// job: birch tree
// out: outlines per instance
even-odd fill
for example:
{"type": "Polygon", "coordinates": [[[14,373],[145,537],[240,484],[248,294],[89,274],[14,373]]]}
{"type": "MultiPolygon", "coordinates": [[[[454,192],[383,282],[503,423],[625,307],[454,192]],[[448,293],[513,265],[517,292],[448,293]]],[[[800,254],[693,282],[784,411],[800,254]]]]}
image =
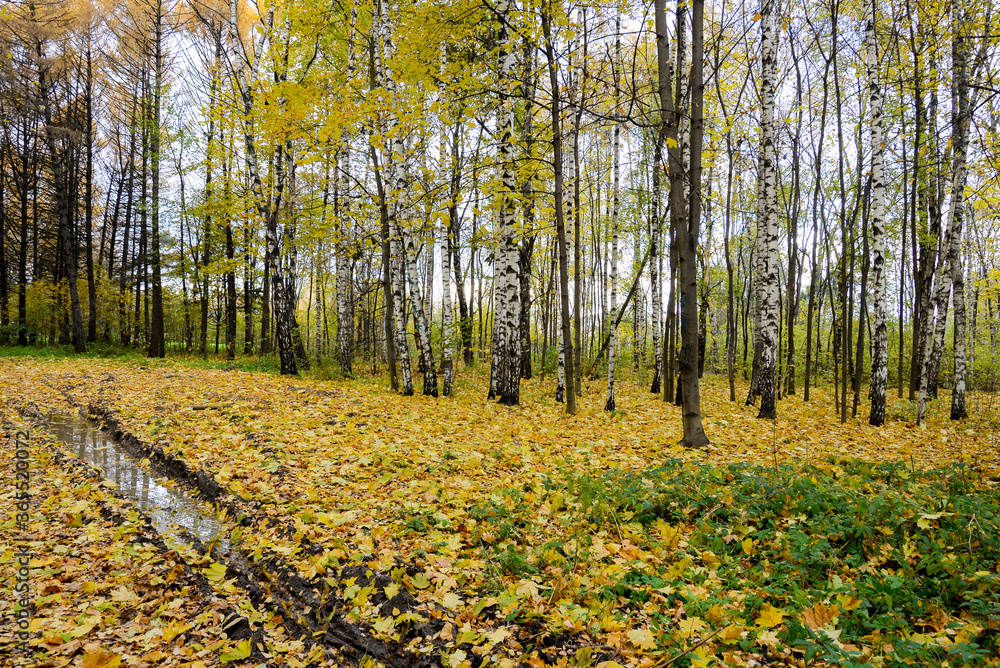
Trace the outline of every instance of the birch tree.
{"type": "Polygon", "coordinates": [[[881,89],[878,78],[878,43],[876,31],[877,12],[876,0],[869,0],[866,4],[866,65],[869,90],[870,137],[872,154],[871,161],[871,191],[872,195],[870,215],[871,233],[872,301],[873,313],[872,317],[871,370],[870,395],[871,405],[869,423],[875,426],[883,426],[885,418],[886,392],[888,373],[888,347],[886,323],[885,223],[884,143],[882,122],[883,106],[881,89]]]}
{"type": "MultiPolygon", "coordinates": [[[[971,114],[975,104],[970,98],[970,80],[983,64],[986,52],[985,41],[973,63],[969,62],[968,34],[969,16],[963,0],[956,0],[952,6],[952,22],[954,33],[952,47],[953,86],[952,133],[953,156],[951,197],[948,219],[950,241],[947,249],[950,273],[952,277],[955,318],[953,335],[954,353],[954,385],[950,414],[952,421],[967,418],[966,401],[967,364],[966,353],[966,307],[964,270],[962,262],[962,242],[965,206],[966,202],[965,191],[968,174],[968,152],[971,114]]],[[[983,34],[989,34],[991,13],[987,13],[983,34]]]]}
{"type": "Polygon", "coordinates": [[[761,121],[760,192],[758,215],[758,246],[759,252],[757,281],[759,286],[760,301],[758,317],[760,325],[759,350],[759,382],[758,389],[762,400],[758,418],[776,419],[776,392],[778,345],[778,293],[779,287],[778,264],[779,260],[778,237],[776,153],[775,96],[777,80],[777,50],[775,30],[775,0],[762,0],[760,13],[761,17],[761,121]]]}
{"type": "MultiPolygon", "coordinates": [[[[293,291],[286,281],[279,262],[282,252],[278,236],[278,225],[287,183],[286,178],[292,166],[287,142],[276,142],[273,181],[269,190],[265,192],[264,179],[259,168],[256,129],[254,122],[254,101],[260,53],[264,38],[270,31],[271,26],[261,34],[261,44],[248,45],[241,36],[239,5],[238,0],[229,0],[229,30],[230,68],[233,82],[243,116],[243,131],[246,165],[257,210],[265,222],[267,273],[270,279],[274,308],[278,349],[282,374],[298,374],[293,338],[294,304],[290,301],[293,291]]],[[[273,7],[267,21],[273,23],[273,7]]],[[[280,82],[284,75],[278,72],[275,77],[280,82]]]]}
{"type": "Polygon", "coordinates": [[[563,200],[564,192],[563,137],[561,119],[561,100],[555,51],[552,9],[553,0],[544,0],[540,13],[551,95],[550,106],[552,121],[553,178],[554,182],[554,204],[559,262],[559,301],[561,340],[561,357],[560,362],[562,382],[559,387],[565,387],[566,412],[572,414],[576,412],[576,394],[573,386],[574,381],[571,369],[568,375],[565,371],[565,363],[573,360],[573,347],[569,309],[569,267],[565,209],[563,200]]]}
{"type": "Polygon", "coordinates": [[[499,224],[498,245],[496,253],[494,349],[491,390],[495,384],[496,399],[503,405],[516,405],[520,402],[521,344],[519,329],[520,309],[518,271],[518,249],[515,242],[516,224],[515,194],[516,187],[513,138],[515,117],[512,94],[514,54],[510,37],[509,15],[510,1],[501,0],[497,7],[499,23],[498,82],[500,102],[497,121],[498,151],[501,174],[501,190],[499,194],[499,224]]]}
{"type": "Polygon", "coordinates": [[[450,183],[450,175],[454,168],[454,159],[448,145],[448,122],[446,100],[446,88],[447,56],[446,45],[442,43],[440,53],[438,93],[439,103],[438,119],[439,129],[439,158],[438,179],[442,192],[446,194],[442,199],[442,209],[439,220],[442,287],[442,396],[451,396],[454,379],[454,373],[452,332],[454,328],[451,297],[451,258],[450,211],[453,204],[450,183]]]}
{"type": "MultiPolygon", "coordinates": [[[[651,250],[650,273],[652,312],[652,342],[654,362],[653,378],[649,392],[655,394],[660,394],[663,378],[663,347],[661,343],[662,329],[662,279],[661,222],[661,185],[663,134],[662,126],[656,128],[656,137],[653,152],[649,224],[650,230],[650,246],[651,250]]],[[[666,43],[662,46],[669,71],[670,65],[669,40],[664,36],[666,43]]]]}
{"type": "Polygon", "coordinates": [[[610,307],[609,312],[610,334],[608,346],[607,396],[605,410],[612,411],[616,410],[615,387],[615,370],[617,355],[618,333],[618,313],[617,294],[619,251],[619,173],[620,123],[618,117],[620,110],[620,77],[618,69],[621,59],[620,18],[616,16],[615,30],[614,89],[614,108],[615,112],[612,154],[612,170],[613,176],[611,213],[612,235],[612,244],[609,281],[610,285],[610,307]]]}
{"type": "MultiPolygon", "coordinates": [[[[387,114],[386,131],[389,147],[382,146],[386,154],[384,162],[388,170],[386,194],[387,208],[388,257],[392,296],[392,314],[395,351],[401,378],[400,393],[404,396],[411,396],[413,392],[412,376],[406,332],[406,319],[404,313],[404,276],[407,271],[403,257],[404,249],[399,220],[407,181],[405,158],[405,148],[393,102],[387,114]]],[[[390,23],[384,3],[379,1],[375,33],[378,45],[377,78],[381,87],[388,91],[391,102],[396,98],[396,85],[389,64],[394,48],[390,23]]]]}
{"type": "MultiPolygon", "coordinates": [[[[351,308],[352,300],[352,277],[350,252],[352,231],[353,183],[351,157],[351,137],[349,133],[342,139],[340,150],[343,178],[337,173],[337,180],[341,184],[338,190],[343,202],[337,213],[336,248],[337,339],[339,360],[342,373],[346,376],[352,375],[353,316],[351,308]]],[[[356,46],[357,6],[352,6],[351,11],[347,58],[346,83],[345,90],[351,92],[356,64],[356,46]]]]}

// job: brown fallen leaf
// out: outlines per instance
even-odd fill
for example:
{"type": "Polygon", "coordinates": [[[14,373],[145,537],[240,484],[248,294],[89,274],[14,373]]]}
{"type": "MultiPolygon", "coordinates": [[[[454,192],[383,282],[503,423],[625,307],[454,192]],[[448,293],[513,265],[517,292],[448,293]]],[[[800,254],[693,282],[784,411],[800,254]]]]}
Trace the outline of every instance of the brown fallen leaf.
{"type": "Polygon", "coordinates": [[[836,618],[841,613],[837,605],[827,605],[822,603],[818,603],[802,612],[802,622],[812,630],[815,631],[826,626],[836,618]]]}

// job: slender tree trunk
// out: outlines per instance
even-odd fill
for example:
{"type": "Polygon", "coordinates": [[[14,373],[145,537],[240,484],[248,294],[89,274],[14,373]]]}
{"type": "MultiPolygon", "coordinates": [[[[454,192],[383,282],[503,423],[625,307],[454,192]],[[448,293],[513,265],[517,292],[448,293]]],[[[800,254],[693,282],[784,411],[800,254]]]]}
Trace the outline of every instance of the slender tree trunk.
{"type": "Polygon", "coordinates": [[[161,99],[163,72],[163,5],[159,0],[153,5],[154,35],[153,41],[154,57],[154,76],[152,96],[152,115],[150,133],[151,213],[151,237],[150,242],[152,278],[152,309],[148,353],[148,357],[161,358],[165,357],[165,329],[163,305],[159,215],[160,207],[159,197],[160,183],[160,133],[161,99]]]}
{"type": "MultiPolygon", "coordinates": [[[[582,5],[578,5],[579,26],[583,33],[583,44],[582,55],[575,68],[580,71],[580,88],[575,88],[576,74],[570,87],[575,93],[573,102],[577,105],[574,116],[571,147],[573,166],[573,237],[574,287],[573,297],[574,343],[574,356],[568,370],[575,375],[574,389],[578,397],[582,396],[582,329],[583,325],[582,300],[583,291],[582,278],[581,203],[580,191],[581,181],[580,137],[586,87],[589,70],[587,66],[588,28],[586,21],[586,8],[582,5]]],[[[576,58],[576,48],[571,47],[571,57],[576,58]]]]}
{"type": "Polygon", "coordinates": [[[798,55],[794,47],[794,38],[790,37],[796,74],[796,121],[795,132],[792,142],[792,201],[788,224],[788,240],[787,313],[786,320],[787,332],[786,355],[787,362],[783,375],[786,379],[785,386],[785,395],[794,395],[796,386],[795,345],[795,323],[797,319],[800,286],[798,285],[800,270],[797,263],[799,251],[798,244],[798,223],[801,207],[800,174],[800,149],[803,114],[802,91],[803,87],[798,55]]]}
{"type": "MultiPolygon", "coordinates": [[[[680,214],[686,209],[676,195],[684,193],[682,180],[673,178],[680,173],[680,165],[675,164],[676,152],[671,146],[672,218],[676,221],[681,307],[680,337],[681,341],[679,365],[683,404],[683,446],[695,448],[706,447],[709,443],[702,424],[698,367],[698,291],[696,247],[700,233],[703,124],[703,73],[704,55],[703,44],[704,0],[693,0],[692,11],[691,127],[690,199],[687,208],[689,216],[685,221],[680,214]]],[[[661,74],[661,107],[664,117],[668,111],[662,100],[663,82],[661,74]]],[[[671,131],[668,125],[668,137],[671,131]]]]}
{"type": "MultiPolygon", "coordinates": [[[[650,214],[651,259],[650,272],[652,311],[652,344],[654,360],[653,378],[649,392],[659,395],[663,381],[664,362],[661,338],[663,332],[662,303],[661,248],[661,183],[662,149],[664,136],[662,127],[657,126],[656,137],[653,157],[650,214]]],[[[669,66],[670,58],[668,37],[664,34],[665,44],[663,48],[667,50],[664,56],[669,66]]]]}
{"type": "MultiPolygon", "coordinates": [[[[452,167],[449,206],[449,225],[450,235],[449,246],[451,250],[456,292],[459,306],[459,330],[462,346],[464,364],[468,367],[475,363],[472,345],[473,326],[465,282],[461,265],[460,243],[461,235],[461,219],[458,208],[461,180],[459,159],[462,122],[457,120],[453,129],[452,152],[452,167]]],[[[471,260],[469,266],[471,276],[471,260]]],[[[473,282],[470,275],[470,284],[473,282]]]]}
{"type": "Polygon", "coordinates": [[[500,21],[499,32],[498,77],[500,89],[500,102],[497,121],[498,149],[501,174],[499,236],[499,243],[496,251],[495,294],[495,318],[493,348],[493,367],[491,374],[499,403],[506,405],[515,405],[520,403],[521,351],[521,338],[519,327],[521,306],[518,279],[518,252],[515,236],[516,215],[514,194],[517,190],[513,141],[514,125],[514,109],[512,96],[514,55],[508,30],[508,13],[510,6],[508,0],[501,0],[497,7],[497,14],[500,21]]]}
{"type": "Polygon", "coordinates": [[[778,326],[778,221],[776,203],[775,106],[775,92],[777,81],[777,50],[775,30],[775,0],[763,0],[761,7],[762,52],[761,59],[761,158],[760,165],[761,193],[758,217],[758,246],[761,256],[758,261],[759,272],[757,277],[761,298],[759,319],[760,323],[760,351],[758,392],[762,398],[758,418],[776,419],[776,401],[778,326]]]}
{"type": "Polygon", "coordinates": [[[23,347],[28,345],[27,307],[27,278],[29,234],[29,192],[32,180],[37,184],[37,171],[32,168],[32,162],[36,161],[39,151],[30,149],[29,138],[38,134],[33,130],[31,121],[34,117],[24,116],[22,123],[22,167],[18,181],[20,217],[18,267],[18,345],[23,347]],[[29,161],[29,153],[32,157],[29,161]]]}
{"type": "MultiPolygon", "coordinates": [[[[402,207],[401,200],[407,188],[407,178],[405,160],[405,150],[402,137],[398,130],[399,120],[393,112],[388,115],[387,135],[391,144],[386,161],[390,169],[390,189],[387,193],[390,263],[392,271],[392,300],[397,360],[401,370],[401,383],[400,392],[405,396],[413,395],[412,376],[406,332],[406,319],[404,313],[404,282],[408,274],[405,241],[401,236],[400,212],[402,207]]],[[[378,20],[379,27],[376,33],[379,40],[378,77],[382,86],[386,88],[391,96],[396,96],[396,83],[388,65],[394,54],[391,25],[388,18],[383,14],[384,8],[380,4],[378,20]]]]}
{"type": "MultiPolygon", "coordinates": [[[[898,377],[897,392],[897,397],[902,399],[904,392],[905,358],[904,354],[905,346],[904,310],[907,255],[907,220],[909,209],[909,181],[907,156],[905,142],[901,151],[902,169],[902,180],[901,187],[903,198],[903,211],[901,225],[901,256],[899,278],[898,322],[898,362],[897,373],[898,377]]],[[[901,134],[905,137],[907,133],[904,113],[901,120],[901,134]]],[[[900,97],[902,100],[902,84],[900,75],[900,97]]]]}
{"type": "MultiPolygon", "coordinates": [[[[888,348],[886,318],[885,224],[884,146],[882,123],[883,110],[881,89],[878,79],[878,43],[876,35],[877,9],[875,0],[867,0],[866,5],[866,61],[870,103],[870,124],[872,153],[871,174],[871,189],[872,197],[869,217],[871,229],[872,300],[873,304],[870,396],[871,404],[869,423],[874,426],[883,426],[885,419],[886,393],[888,377],[888,348]]],[[[902,347],[899,352],[902,359],[902,347]]]]}
{"type": "MultiPolygon", "coordinates": [[[[852,418],[857,418],[862,371],[864,367],[864,351],[865,323],[867,312],[868,279],[870,266],[870,253],[868,237],[868,230],[870,207],[865,204],[871,201],[871,181],[869,180],[865,188],[865,196],[863,204],[865,209],[862,218],[862,273],[860,299],[858,318],[858,330],[852,389],[853,395],[852,418]]],[[[861,144],[859,140],[857,148],[861,153],[861,144]]],[[[859,173],[859,188],[861,177],[859,173]]]]}
{"type": "MultiPolygon", "coordinates": [[[[209,276],[208,267],[211,257],[212,212],[214,203],[213,180],[213,162],[215,146],[215,108],[219,77],[218,69],[221,62],[221,37],[216,36],[215,58],[209,92],[208,114],[209,118],[205,157],[205,187],[204,220],[202,233],[203,239],[203,252],[201,262],[202,279],[200,308],[201,332],[201,353],[203,360],[208,354],[209,295],[209,276]]],[[[266,332],[266,323],[263,327],[266,332]]]]}
{"type": "Polygon", "coordinates": [[[442,208],[439,221],[442,288],[442,334],[441,338],[442,354],[442,396],[451,396],[454,382],[454,366],[453,357],[454,349],[453,332],[454,328],[451,289],[451,256],[450,213],[453,202],[450,175],[457,166],[452,163],[457,161],[449,149],[447,130],[448,126],[446,90],[447,56],[446,46],[442,44],[440,48],[440,78],[438,87],[439,159],[438,178],[439,186],[445,195],[442,199],[442,208]]]}
{"type": "MultiPolygon", "coordinates": [[[[341,160],[335,162],[341,166],[335,174],[335,217],[338,227],[337,241],[335,245],[336,267],[337,347],[342,375],[350,377],[353,372],[352,362],[354,339],[354,327],[353,306],[354,302],[351,249],[353,240],[353,219],[354,193],[351,156],[351,136],[345,136],[341,142],[341,160]]],[[[356,66],[356,55],[355,34],[358,14],[356,5],[351,5],[351,12],[347,59],[347,82],[353,81],[356,66]]]]}
{"type": "MultiPolygon", "coordinates": [[[[77,282],[77,259],[73,251],[69,196],[67,188],[64,156],[60,155],[53,118],[48,75],[50,70],[42,64],[45,58],[43,42],[39,39],[35,44],[39,68],[39,88],[41,95],[45,139],[50,157],[56,204],[59,241],[64,260],[70,296],[72,324],[72,342],[77,353],[84,353],[87,349],[77,282]]],[[[31,12],[34,20],[34,9],[32,5],[31,12]]]]}
{"type": "Polygon", "coordinates": [[[730,241],[732,214],[732,187],[735,155],[731,130],[727,130],[726,136],[727,146],[727,171],[725,225],[724,236],[724,248],[727,276],[727,300],[726,331],[727,371],[730,401],[736,402],[735,381],[735,358],[737,327],[735,310],[736,306],[734,298],[734,270],[730,245],[730,241]]]}
{"type": "MultiPolygon", "coordinates": [[[[612,243],[610,273],[610,306],[609,319],[610,329],[608,349],[607,393],[605,411],[616,411],[615,385],[615,371],[618,348],[618,310],[617,293],[619,250],[619,164],[620,140],[620,122],[615,122],[613,133],[612,165],[613,181],[611,200],[612,243]]],[[[616,14],[615,33],[615,56],[614,67],[615,99],[615,115],[620,114],[620,91],[618,65],[621,61],[620,18],[616,14]]]]}
{"type": "Polygon", "coordinates": [[[849,232],[846,220],[847,200],[847,192],[844,167],[845,151],[843,135],[843,108],[839,73],[838,34],[838,20],[840,8],[839,0],[835,0],[833,7],[832,34],[832,52],[834,75],[835,101],[837,112],[839,203],[838,211],[841,235],[841,250],[839,283],[841,298],[841,315],[839,348],[841,367],[839,408],[840,422],[845,424],[847,417],[847,400],[850,360],[852,315],[848,306],[850,287],[853,282],[853,272],[848,278],[848,252],[853,257],[853,247],[849,243],[849,232]]]}
{"type": "Polygon", "coordinates": [[[236,345],[237,313],[237,302],[235,260],[235,248],[233,236],[231,219],[227,216],[225,230],[226,256],[229,269],[225,273],[227,302],[226,305],[226,347],[227,359],[231,360],[235,359],[236,345]]]}
{"type": "Polygon", "coordinates": [[[374,143],[370,141],[370,152],[379,205],[382,259],[382,284],[384,308],[384,331],[387,361],[389,370],[391,388],[395,392],[401,391],[397,366],[395,327],[394,283],[392,277],[392,258],[391,239],[388,209],[388,199],[377,158],[377,153],[374,143]]]}
{"type": "Polygon", "coordinates": [[[253,284],[252,271],[252,253],[251,249],[252,237],[250,220],[244,219],[244,242],[243,265],[243,296],[244,318],[244,355],[249,356],[253,354],[254,346],[254,332],[252,288],[253,284]]]}
{"type": "MultiPolygon", "coordinates": [[[[554,205],[559,256],[561,335],[564,358],[567,366],[572,370],[573,346],[569,308],[569,268],[565,213],[563,198],[563,152],[560,116],[560,90],[556,67],[556,59],[551,26],[552,22],[551,10],[552,0],[545,0],[541,10],[541,21],[545,44],[545,53],[547,61],[551,96],[550,107],[552,118],[552,136],[554,168],[554,205]]],[[[567,413],[572,414],[576,413],[576,397],[573,373],[565,374],[565,400],[567,413]]]]}
{"type": "Polygon", "coordinates": [[[127,289],[128,267],[131,257],[129,246],[132,234],[132,218],[135,168],[134,164],[135,152],[135,98],[134,95],[131,113],[130,136],[130,144],[128,164],[129,173],[124,220],[123,246],[121,258],[118,299],[119,323],[119,334],[121,344],[126,347],[130,345],[130,330],[127,311],[127,289]]]}
{"type": "MultiPolygon", "coordinates": [[[[89,31],[88,33],[85,55],[87,65],[84,96],[85,112],[86,169],[85,176],[85,239],[88,292],[88,319],[87,342],[95,342],[97,338],[97,290],[94,267],[93,244],[93,158],[94,143],[93,126],[93,81],[92,54],[89,31]]],[[[3,314],[6,319],[6,287],[4,287],[3,314]]],[[[6,269],[4,269],[4,282],[6,282],[6,269]]]]}
{"type": "MultiPolygon", "coordinates": [[[[533,252],[536,239],[535,224],[534,177],[530,174],[522,180],[521,192],[524,222],[524,232],[518,253],[519,267],[518,277],[519,283],[519,302],[520,306],[519,323],[521,360],[520,371],[521,379],[531,379],[533,374],[532,365],[531,332],[531,280],[533,264],[533,252]]],[[[523,57],[525,101],[524,118],[522,125],[522,139],[524,146],[524,159],[530,164],[533,159],[534,147],[533,121],[534,111],[533,99],[537,88],[534,71],[536,63],[534,46],[527,36],[523,40],[522,58],[523,57]]]]}
{"type": "MultiPolygon", "coordinates": [[[[8,307],[9,301],[8,268],[6,250],[7,229],[8,225],[6,179],[7,170],[6,165],[9,150],[6,138],[0,138],[0,327],[7,328],[10,323],[8,307]]],[[[4,341],[6,345],[8,334],[4,334],[4,341]]],[[[91,206],[88,201],[87,206],[91,206]]]]}
{"type": "MultiPolygon", "coordinates": [[[[518,249],[518,272],[517,279],[519,283],[519,322],[518,326],[520,337],[520,378],[525,379],[531,379],[533,374],[531,348],[531,279],[533,271],[533,251],[536,239],[535,233],[523,238],[518,249]]],[[[534,224],[533,204],[529,203],[525,205],[526,226],[534,224]]]]}
{"type": "MultiPolygon", "coordinates": [[[[933,218],[928,214],[929,192],[928,158],[920,159],[922,153],[928,152],[930,144],[929,116],[922,91],[919,87],[915,93],[918,125],[917,140],[919,147],[914,164],[914,178],[918,180],[917,209],[919,213],[918,227],[913,239],[920,238],[920,277],[918,287],[919,300],[918,304],[919,330],[917,334],[915,372],[917,392],[917,425],[924,426],[928,385],[928,361],[931,355],[931,346],[933,335],[933,322],[932,301],[939,230],[933,224],[933,218]]],[[[919,59],[914,80],[920,83],[919,59]]],[[[914,49],[919,58],[919,46],[914,49]]]]}
{"type": "Polygon", "coordinates": [[[966,400],[966,308],[963,265],[961,256],[967,170],[967,150],[971,116],[969,68],[966,39],[964,31],[968,23],[968,15],[962,2],[955,2],[952,7],[952,23],[956,31],[952,47],[953,76],[956,92],[953,101],[953,114],[952,118],[953,134],[952,142],[953,156],[951,197],[948,226],[950,242],[948,246],[949,260],[949,270],[952,278],[955,313],[953,338],[954,348],[954,380],[950,416],[953,421],[967,418],[966,400]]]}

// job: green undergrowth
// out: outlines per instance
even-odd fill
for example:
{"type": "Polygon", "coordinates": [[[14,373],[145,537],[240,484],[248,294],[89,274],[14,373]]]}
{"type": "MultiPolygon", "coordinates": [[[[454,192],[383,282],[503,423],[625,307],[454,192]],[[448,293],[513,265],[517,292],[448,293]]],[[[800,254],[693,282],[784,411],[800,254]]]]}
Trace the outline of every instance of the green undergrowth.
{"type": "Polygon", "coordinates": [[[886,666],[940,665],[961,666],[992,665],[1000,652],[1000,492],[978,486],[964,464],[931,471],[912,471],[902,463],[877,464],[842,459],[811,465],[768,467],[745,464],[722,467],[674,460],[641,472],[569,472],[548,480],[544,490],[514,489],[493,495],[470,514],[492,528],[496,541],[484,549],[493,567],[526,577],[559,567],[570,577],[580,563],[604,564],[608,576],[596,593],[576,595],[576,602],[596,612],[597,598],[617,616],[646,615],[660,652],[676,656],[697,647],[710,653],[706,664],[692,651],[673,665],[710,665],[752,652],[795,665],[886,666]],[[566,530],[561,540],[527,540],[535,517],[525,498],[540,492],[548,513],[566,530]],[[638,549],[607,554],[603,546],[616,538],[638,549]]]}

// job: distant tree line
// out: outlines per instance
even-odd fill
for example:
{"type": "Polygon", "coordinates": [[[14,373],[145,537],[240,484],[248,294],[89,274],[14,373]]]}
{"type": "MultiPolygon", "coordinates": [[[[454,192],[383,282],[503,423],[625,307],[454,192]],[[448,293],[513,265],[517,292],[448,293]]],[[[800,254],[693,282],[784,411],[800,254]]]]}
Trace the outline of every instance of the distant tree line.
{"type": "Polygon", "coordinates": [[[950,386],[952,418],[964,418],[969,388],[996,389],[998,312],[997,33],[991,5],[811,2],[801,6],[690,3],[617,6],[552,2],[363,2],[164,0],[47,0],[0,7],[0,339],[11,345],[112,343],[162,358],[168,350],[229,358],[275,354],[283,374],[320,364],[344,374],[388,373],[394,390],[412,395],[416,372],[426,395],[449,395],[461,362],[490,364],[489,398],[516,405],[521,379],[554,375],[553,396],[573,412],[585,378],[607,378],[607,410],[616,410],[614,378],[629,366],[668,400],[684,405],[686,443],[704,446],[698,379],[706,370],[726,375],[735,402],[737,375],[750,382],[746,403],[760,403],[760,417],[775,418],[780,397],[832,384],[842,421],[868,403],[871,424],[884,422],[888,387],[916,402],[922,423],[927,399],[950,386]]]}

